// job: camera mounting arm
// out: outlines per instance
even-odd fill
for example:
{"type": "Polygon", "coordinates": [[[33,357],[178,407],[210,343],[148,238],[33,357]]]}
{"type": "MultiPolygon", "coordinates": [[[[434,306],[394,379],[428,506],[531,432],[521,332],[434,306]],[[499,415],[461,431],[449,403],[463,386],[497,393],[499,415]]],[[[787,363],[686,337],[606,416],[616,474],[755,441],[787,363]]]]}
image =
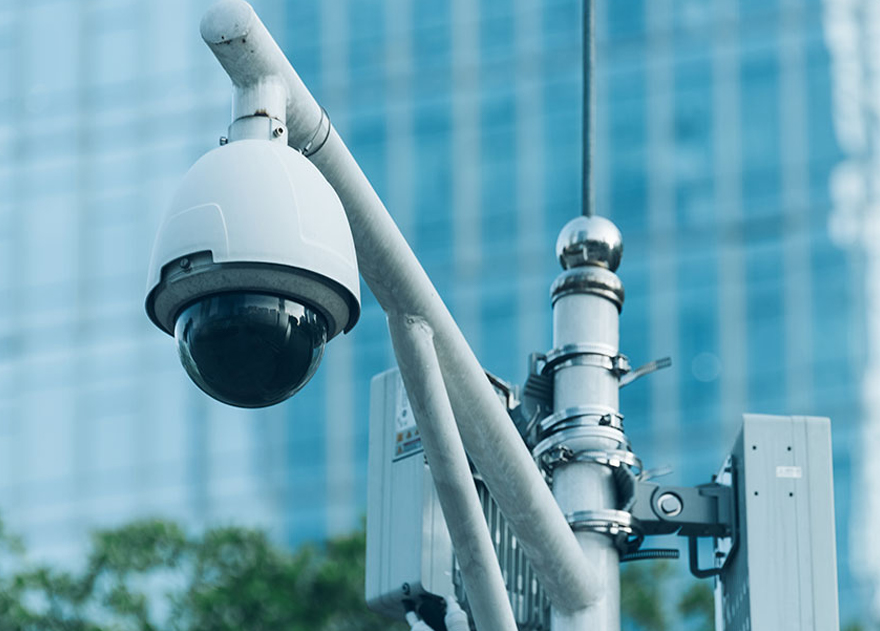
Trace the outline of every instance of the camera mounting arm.
{"type": "Polygon", "coordinates": [[[387,314],[420,317],[432,331],[437,358],[464,447],[480,473],[530,561],[553,604],[563,611],[578,611],[596,601],[604,589],[599,574],[582,553],[577,540],[534,461],[486,377],[481,366],[422,267],[372,187],[336,131],[331,127],[325,111],[319,106],[250,6],[242,0],[221,0],[208,11],[201,23],[202,36],[238,89],[258,84],[263,78],[278,77],[287,91],[286,112],[289,145],[306,154],[335,190],[345,209],[354,239],[360,273],[387,314]]]}

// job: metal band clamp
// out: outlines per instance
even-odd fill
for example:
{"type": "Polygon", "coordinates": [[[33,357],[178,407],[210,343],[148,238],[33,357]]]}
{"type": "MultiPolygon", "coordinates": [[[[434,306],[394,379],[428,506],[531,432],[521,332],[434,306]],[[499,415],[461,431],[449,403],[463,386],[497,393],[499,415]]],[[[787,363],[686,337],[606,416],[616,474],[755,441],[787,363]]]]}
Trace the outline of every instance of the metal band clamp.
{"type": "Polygon", "coordinates": [[[605,368],[618,376],[622,376],[632,370],[627,357],[619,353],[612,346],[601,344],[570,344],[552,350],[543,358],[544,364],[541,368],[541,374],[547,374],[565,365],[591,365],[605,368]]]}
{"type": "Polygon", "coordinates": [[[560,464],[575,462],[590,462],[614,468],[625,466],[640,472],[643,464],[633,452],[624,450],[592,450],[576,452],[566,445],[562,444],[555,447],[544,453],[542,457],[542,463],[551,470],[560,464]]]}
{"type": "Polygon", "coordinates": [[[315,154],[324,146],[330,135],[332,128],[328,113],[325,108],[321,107],[321,115],[317,126],[311,137],[303,147],[298,149],[305,157],[309,157],[315,154]]]}
{"type": "Polygon", "coordinates": [[[577,406],[559,411],[543,419],[538,425],[540,434],[546,435],[565,428],[595,425],[612,427],[617,430],[623,431],[623,415],[613,408],[606,406],[577,406]],[[593,418],[593,422],[585,422],[580,419],[593,418]]]}
{"type": "MultiPolygon", "coordinates": [[[[557,448],[565,447],[572,455],[580,453],[596,452],[596,439],[611,441],[615,446],[610,449],[611,453],[630,451],[630,446],[625,434],[621,431],[612,427],[596,425],[582,425],[561,430],[552,434],[540,442],[533,450],[533,457],[541,463],[545,455],[557,448]]],[[[558,459],[554,462],[557,465],[565,461],[558,459]]]]}
{"type": "Polygon", "coordinates": [[[638,549],[644,538],[644,534],[637,520],[629,512],[610,509],[579,511],[566,515],[566,519],[574,531],[589,531],[607,535],[611,538],[618,550],[624,553],[638,549]]]}

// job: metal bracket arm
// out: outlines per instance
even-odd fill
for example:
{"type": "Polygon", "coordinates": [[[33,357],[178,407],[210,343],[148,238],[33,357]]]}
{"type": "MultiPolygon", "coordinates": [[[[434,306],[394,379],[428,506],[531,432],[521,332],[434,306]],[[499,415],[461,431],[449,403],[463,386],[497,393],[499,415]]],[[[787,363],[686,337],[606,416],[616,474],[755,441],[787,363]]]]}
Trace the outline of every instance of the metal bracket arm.
{"type": "Polygon", "coordinates": [[[646,535],[673,534],[689,537],[726,537],[732,534],[735,512],[733,488],[716,483],[712,483],[691,487],[662,486],[653,483],[637,480],[634,491],[634,501],[630,511],[639,522],[646,535]]]}
{"type": "Polygon", "coordinates": [[[662,369],[668,368],[672,365],[672,361],[670,357],[666,357],[649,362],[633,370],[627,374],[622,375],[620,379],[620,389],[640,378],[662,369]]]}
{"type": "Polygon", "coordinates": [[[336,192],[348,217],[361,275],[387,315],[405,314],[421,318],[433,332],[433,342],[445,387],[463,445],[510,526],[555,607],[566,612],[574,612],[598,602],[603,593],[602,573],[586,559],[576,538],[521,437],[474,354],[428,276],[354,158],[322,110],[251,7],[243,0],[220,0],[202,17],[201,35],[236,86],[250,86],[269,76],[280,78],[287,91],[286,114],[289,146],[308,149],[309,158],[336,192]]]}

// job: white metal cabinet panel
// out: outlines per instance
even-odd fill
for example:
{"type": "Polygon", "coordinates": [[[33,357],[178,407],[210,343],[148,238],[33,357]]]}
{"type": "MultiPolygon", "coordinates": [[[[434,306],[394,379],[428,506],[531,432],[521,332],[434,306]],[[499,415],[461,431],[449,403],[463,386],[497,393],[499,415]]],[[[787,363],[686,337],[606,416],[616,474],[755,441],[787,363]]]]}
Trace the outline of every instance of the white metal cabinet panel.
{"type": "Polygon", "coordinates": [[[726,631],[836,631],[839,625],[830,429],[830,422],[827,418],[745,415],[742,431],[733,450],[738,510],[739,543],[737,549],[721,576],[716,592],[719,629],[726,631]]]}
{"type": "Polygon", "coordinates": [[[412,415],[399,373],[395,368],[378,375],[372,380],[368,476],[367,545],[365,588],[367,604],[374,610],[392,617],[403,618],[405,613],[402,603],[407,598],[417,599],[422,594],[447,595],[453,593],[453,551],[438,499],[418,440],[412,415]]]}

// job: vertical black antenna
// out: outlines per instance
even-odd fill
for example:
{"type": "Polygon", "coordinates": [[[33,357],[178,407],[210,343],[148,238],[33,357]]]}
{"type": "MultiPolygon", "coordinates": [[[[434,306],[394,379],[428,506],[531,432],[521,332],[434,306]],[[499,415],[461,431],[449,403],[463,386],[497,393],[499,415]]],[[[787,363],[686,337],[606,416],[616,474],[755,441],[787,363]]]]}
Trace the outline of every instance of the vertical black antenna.
{"type": "Polygon", "coordinates": [[[583,41],[583,170],[582,215],[589,217],[593,216],[595,212],[595,202],[593,168],[595,117],[594,73],[595,65],[595,27],[594,0],[584,0],[583,41]]]}

